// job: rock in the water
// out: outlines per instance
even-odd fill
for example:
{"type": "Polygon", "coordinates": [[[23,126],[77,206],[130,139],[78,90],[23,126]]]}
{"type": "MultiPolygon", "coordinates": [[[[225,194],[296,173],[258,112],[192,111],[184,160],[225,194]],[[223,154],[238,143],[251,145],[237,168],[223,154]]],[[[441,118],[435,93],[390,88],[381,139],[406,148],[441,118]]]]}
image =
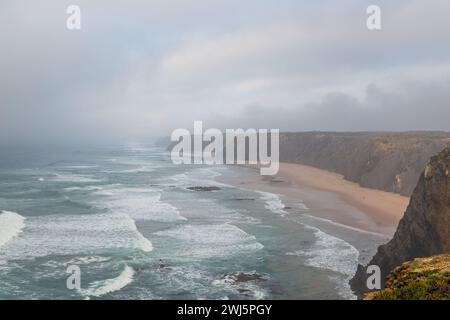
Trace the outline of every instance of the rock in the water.
{"type": "Polygon", "coordinates": [[[258,273],[254,272],[238,272],[234,273],[227,274],[222,278],[229,282],[238,283],[253,281],[265,281],[266,279],[264,276],[258,273]]]}
{"type": "Polygon", "coordinates": [[[215,186],[192,186],[194,187],[189,187],[187,188],[188,190],[204,192],[216,191],[220,190],[220,188],[215,186]]]}

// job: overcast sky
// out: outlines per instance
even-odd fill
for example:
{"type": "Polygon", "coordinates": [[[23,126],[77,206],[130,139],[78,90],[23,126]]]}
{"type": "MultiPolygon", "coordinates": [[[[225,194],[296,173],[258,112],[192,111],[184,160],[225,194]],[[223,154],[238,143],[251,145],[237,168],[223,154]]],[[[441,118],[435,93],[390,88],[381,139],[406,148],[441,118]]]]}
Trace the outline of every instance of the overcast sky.
{"type": "Polygon", "coordinates": [[[162,1],[60,0],[0,0],[0,141],[48,141],[52,140],[109,141],[132,141],[170,134],[172,130],[181,127],[192,128],[193,120],[203,120],[206,127],[235,128],[276,128],[293,131],[320,130],[450,130],[450,0],[375,1],[353,0],[325,1],[278,0],[166,0],[162,1]],[[371,3],[381,6],[382,31],[369,31],[366,27],[366,9],[371,3]],[[66,9],[71,3],[81,7],[81,30],[69,31],[66,27],[66,9]]]}

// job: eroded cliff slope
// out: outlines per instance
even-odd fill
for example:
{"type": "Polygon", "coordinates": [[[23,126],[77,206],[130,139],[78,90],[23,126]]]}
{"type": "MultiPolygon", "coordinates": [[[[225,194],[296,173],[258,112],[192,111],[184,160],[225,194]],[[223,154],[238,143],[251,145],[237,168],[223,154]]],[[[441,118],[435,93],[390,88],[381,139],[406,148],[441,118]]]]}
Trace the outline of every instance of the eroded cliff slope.
{"type": "MultiPolygon", "coordinates": [[[[450,252],[450,146],[437,155],[432,157],[421,174],[419,181],[413,193],[408,207],[401,221],[393,238],[386,244],[379,247],[376,254],[368,265],[378,265],[381,270],[382,285],[384,286],[389,272],[404,262],[419,257],[425,257],[450,252]]],[[[367,275],[366,268],[360,265],[355,276],[350,282],[351,287],[359,296],[368,291],[366,284],[367,275]]]]}
{"type": "Polygon", "coordinates": [[[322,132],[305,132],[301,133],[280,133],[280,161],[308,165],[316,167],[341,174],[348,180],[358,183],[362,186],[401,194],[406,196],[410,196],[419,178],[420,174],[430,157],[436,154],[445,147],[450,145],[450,133],[440,132],[406,132],[402,133],[358,132],[354,133],[322,132]]]}

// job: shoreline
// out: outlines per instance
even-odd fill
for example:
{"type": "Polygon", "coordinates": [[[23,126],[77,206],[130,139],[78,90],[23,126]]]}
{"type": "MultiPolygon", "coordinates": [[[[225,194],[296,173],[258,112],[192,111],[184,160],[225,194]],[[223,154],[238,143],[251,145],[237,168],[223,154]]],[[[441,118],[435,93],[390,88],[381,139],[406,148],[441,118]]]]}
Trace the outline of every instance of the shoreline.
{"type": "Polygon", "coordinates": [[[257,191],[263,191],[278,194],[287,198],[288,202],[293,204],[301,202],[309,208],[312,216],[332,221],[349,227],[391,236],[394,234],[399,221],[403,215],[409,202],[409,198],[393,193],[361,187],[356,183],[345,180],[342,175],[313,167],[298,164],[280,163],[280,168],[278,174],[274,176],[261,176],[254,166],[244,166],[234,167],[239,175],[231,178],[222,176],[217,179],[232,185],[248,188],[257,191]]]}

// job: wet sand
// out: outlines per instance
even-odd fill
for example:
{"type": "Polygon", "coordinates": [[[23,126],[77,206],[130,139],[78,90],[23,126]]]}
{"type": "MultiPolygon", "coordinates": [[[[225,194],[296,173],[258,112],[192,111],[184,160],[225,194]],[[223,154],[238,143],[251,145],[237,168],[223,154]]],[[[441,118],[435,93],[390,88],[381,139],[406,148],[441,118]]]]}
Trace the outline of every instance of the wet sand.
{"type": "Polygon", "coordinates": [[[296,202],[300,201],[310,209],[312,215],[351,227],[373,232],[380,233],[391,236],[394,232],[409,202],[409,198],[392,193],[362,187],[355,183],[345,180],[341,175],[312,167],[297,164],[281,163],[277,176],[261,176],[256,168],[244,167],[234,167],[237,173],[235,177],[220,177],[220,180],[230,184],[256,190],[271,192],[284,196],[289,201],[286,205],[292,206],[291,210],[295,211],[296,202]]]}

